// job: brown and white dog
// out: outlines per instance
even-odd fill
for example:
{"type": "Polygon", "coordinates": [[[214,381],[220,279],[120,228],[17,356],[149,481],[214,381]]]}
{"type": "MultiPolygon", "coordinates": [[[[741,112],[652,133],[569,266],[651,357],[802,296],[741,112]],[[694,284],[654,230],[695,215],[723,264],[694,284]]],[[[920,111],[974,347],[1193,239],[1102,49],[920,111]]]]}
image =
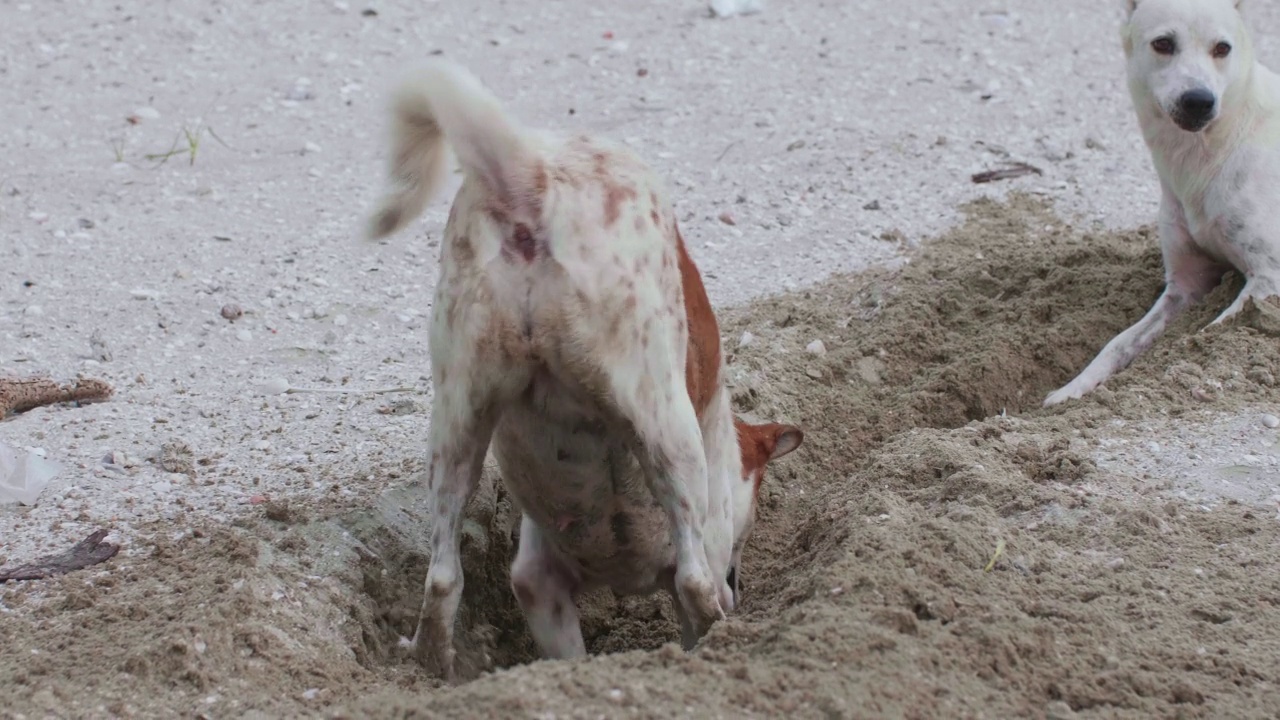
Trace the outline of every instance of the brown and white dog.
{"type": "Polygon", "coordinates": [[[491,441],[504,483],[522,512],[519,547],[511,569],[512,588],[543,656],[562,659],[586,654],[574,597],[586,588],[606,586],[621,594],[648,594],[664,588],[672,594],[687,650],[737,602],[737,564],[752,526],[765,464],[798,448],[803,433],[789,424],[746,425],[732,415],[716,318],[659,179],[642,161],[620,146],[590,137],[562,138],[520,127],[469,71],[441,59],[413,74],[395,94],[391,189],[373,218],[369,233],[375,240],[400,230],[424,209],[445,171],[446,139],[465,175],[447,221],[429,340],[435,394],[429,435],[430,563],[415,637],[401,642],[453,678],[453,624],[464,585],[459,550],[463,508],[476,489],[491,441]]]}

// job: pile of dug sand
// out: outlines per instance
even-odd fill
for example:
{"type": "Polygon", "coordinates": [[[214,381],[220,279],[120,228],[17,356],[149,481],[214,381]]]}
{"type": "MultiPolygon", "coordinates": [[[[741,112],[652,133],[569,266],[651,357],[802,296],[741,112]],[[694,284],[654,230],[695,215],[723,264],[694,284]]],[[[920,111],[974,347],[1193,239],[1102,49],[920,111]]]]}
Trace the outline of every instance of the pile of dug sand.
{"type": "Polygon", "coordinates": [[[593,657],[580,663],[535,662],[533,646],[505,583],[515,518],[491,471],[470,513],[464,544],[466,589],[459,631],[464,684],[447,689],[395,652],[396,635],[412,631],[425,570],[420,484],[401,485],[370,509],[332,498],[249,510],[239,521],[160,540],[145,559],[123,559],[47,583],[0,587],[0,679],[8,715],[271,717],[302,714],[336,717],[1121,717],[1259,717],[1280,707],[1280,530],[1274,507],[1230,502],[1200,505],[1178,500],[1169,486],[1098,461],[1136,422],[1172,418],[1194,428],[1219,414],[1276,406],[1280,366],[1273,307],[1253,308],[1237,322],[1198,333],[1240,286],[1234,277],[1106,388],[1063,409],[1040,410],[1041,398],[1079,371],[1107,340],[1146,311],[1162,287],[1160,259],[1151,229],[1083,236],[1028,197],[1004,205],[986,201],[967,206],[967,222],[925,246],[901,268],[834,278],[809,289],[721,312],[738,410],[804,426],[806,444],[772,469],[743,571],[745,604],[692,654],[681,653],[666,599],[616,599],[603,594],[584,599],[584,628],[593,657]]]}

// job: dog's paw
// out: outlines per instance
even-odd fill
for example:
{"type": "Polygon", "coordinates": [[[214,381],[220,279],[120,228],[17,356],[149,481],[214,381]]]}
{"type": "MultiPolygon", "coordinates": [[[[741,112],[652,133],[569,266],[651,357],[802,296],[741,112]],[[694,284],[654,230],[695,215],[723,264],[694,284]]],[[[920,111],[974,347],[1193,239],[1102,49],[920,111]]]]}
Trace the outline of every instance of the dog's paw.
{"type": "Polygon", "coordinates": [[[1048,408],[1061,404],[1069,400],[1079,399],[1084,393],[1074,389],[1069,385],[1051,393],[1046,397],[1043,403],[1043,407],[1048,408]]]}

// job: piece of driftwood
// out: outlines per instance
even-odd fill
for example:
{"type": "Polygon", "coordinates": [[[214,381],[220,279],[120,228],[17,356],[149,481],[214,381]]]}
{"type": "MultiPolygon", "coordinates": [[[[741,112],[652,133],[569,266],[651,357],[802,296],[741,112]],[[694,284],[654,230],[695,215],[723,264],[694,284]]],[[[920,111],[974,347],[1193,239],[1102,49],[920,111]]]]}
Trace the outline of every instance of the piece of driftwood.
{"type": "Polygon", "coordinates": [[[0,569],[0,582],[44,579],[92,566],[104,562],[117,554],[120,549],[119,545],[102,541],[109,532],[103,529],[99,529],[67,551],[46,556],[30,564],[0,569]]]}
{"type": "Polygon", "coordinates": [[[1002,168],[976,173],[971,176],[972,182],[978,184],[1015,178],[1031,174],[1043,175],[1042,171],[1036,167],[1023,162],[1012,162],[1002,168]]]}
{"type": "Polygon", "coordinates": [[[65,402],[89,402],[105,400],[113,394],[113,388],[103,380],[80,378],[72,382],[60,382],[44,377],[0,377],[0,419],[14,413],[21,413],[38,407],[65,402]]]}

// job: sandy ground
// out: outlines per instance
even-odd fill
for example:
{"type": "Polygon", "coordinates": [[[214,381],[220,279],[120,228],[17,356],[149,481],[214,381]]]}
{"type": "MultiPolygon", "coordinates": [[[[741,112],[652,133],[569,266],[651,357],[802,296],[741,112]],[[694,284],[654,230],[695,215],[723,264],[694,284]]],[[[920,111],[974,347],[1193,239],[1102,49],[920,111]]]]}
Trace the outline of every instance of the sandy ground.
{"type": "MultiPolygon", "coordinates": [[[[0,371],[104,377],[118,389],[107,404],[39,409],[0,423],[0,443],[40,449],[66,467],[33,508],[0,508],[0,567],[64,548],[101,526],[124,548],[108,565],[57,580],[0,587],[0,716],[672,717],[681,714],[820,717],[1264,717],[1280,704],[1280,601],[1277,436],[1260,418],[1280,411],[1276,323],[1266,307],[1219,331],[1196,333],[1239,285],[1224,287],[1133,367],[1090,400],[1047,413],[1038,404],[1156,298],[1161,274],[1150,225],[1158,196],[1122,84],[1117,2],[903,3],[771,2],[762,14],[714,21],[697,4],[473,3],[0,3],[9,38],[0,53],[0,371]],[[424,331],[447,198],[438,199],[416,230],[381,246],[354,239],[384,173],[385,90],[407,64],[437,50],[468,63],[527,123],[604,132],[630,142],[671,181],[687,238],[722,317],[739,410],[804,425],[806,447],[777,466],[746,564],[746,606],[688,657],[679,652],[664,599],[586,598],[584,623],[593,660],[539,664],[505,584],[513,513],[493,479],[470,511],[461,653],[470,684],[446,689],[392,652],[396,633],[410,631],[424,569],[419,486],[429,398],[424,331]],[[981,187],[967,177],[1009,159],[1033,163],[1044,174],[981,187]],[[269,394],[273,381],[310,389],[411,389],[395,394],[269,394]],[[220,312],[232,303],[245,314],[231,323],[220,312]]],[[[1254,26],[1274,28],[1280,9],[1257,3],[1254,26]]],[[[1277,57],[1275,40],[1258,38],[1264,61],[1277,57]]]]}

